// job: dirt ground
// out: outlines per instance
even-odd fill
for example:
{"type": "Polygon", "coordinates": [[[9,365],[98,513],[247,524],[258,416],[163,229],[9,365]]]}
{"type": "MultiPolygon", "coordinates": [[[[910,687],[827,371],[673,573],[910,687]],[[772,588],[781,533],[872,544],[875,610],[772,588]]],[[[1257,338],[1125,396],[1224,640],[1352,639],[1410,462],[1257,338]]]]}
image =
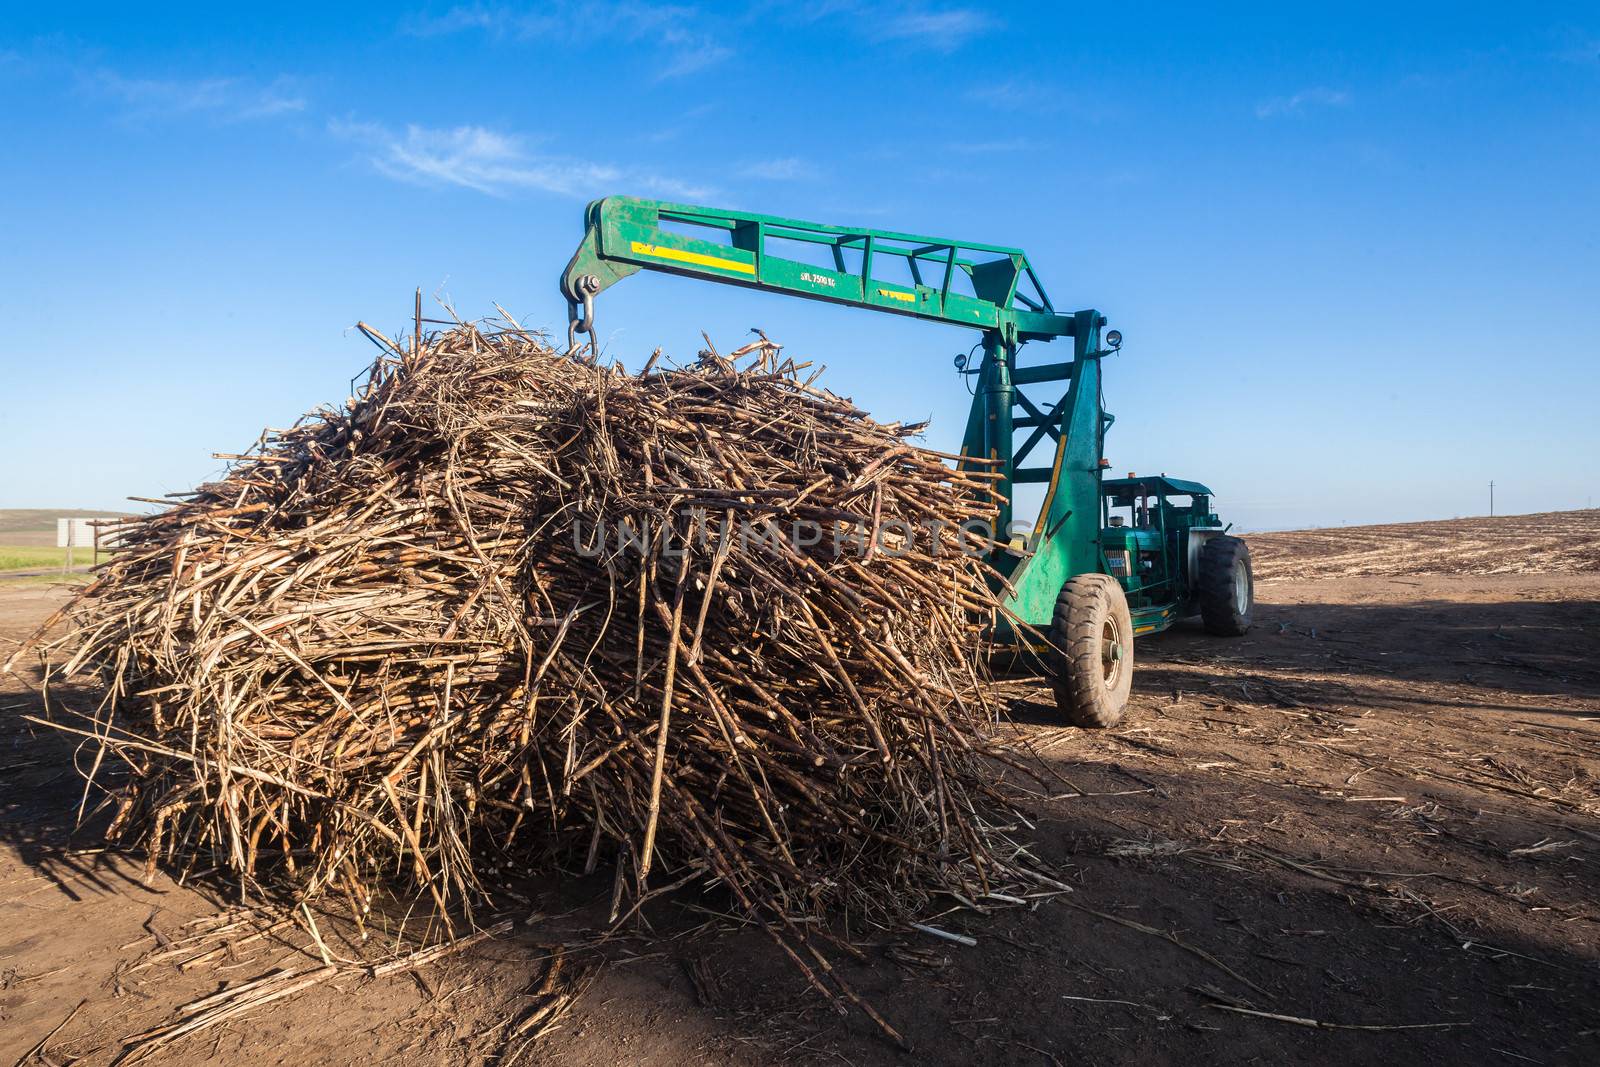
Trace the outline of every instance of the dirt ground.
{"type": "MultiPolygon", "coordinates": [[[[714,897],[674,895],[645,910],[648,927],[606,946],[606,964],[553,1032],[528,1048],[518,1062],[576,1064],[1108,1064],[1455,1061],[1557,1064],[1600,1061],[1600,511],[1251,537],[1259,565],[1257,626],[1245,639],[1212,639],[1191,624],[1141,643],[1133,704],[1122,727],[1094,733],[1055,726],[1047,690],[1033,678],[998,683],[1020,741],[1036,748],[1056,776],[1016,831],[1075,891],[1048,901],[982,912],[958,904],[928,922],[977,941],[965,946],[905,930],[861,939],[862,962],[842,959],[840,970],[915,1046],[908,1055],[882,1039],[858,1012],[841,1016],[819,1001],[762,935],[716,918],[714,897]]],[[[287,966],[316,968],[322,952],[294,925],[249,940],[219,884],[141,883],[142,860],[105,850],[93,827],[72,831],[82,787],[70,739],[26,722],[39,701],[13,678],[0,683],[0,1063],[109,1063],[127,1038],[172,1019],[181,1005],[287,966]]],[[[599,873],[530,898],[531,920],[440,962],[388,977],[338,976],[161,1049],[149,1062],[265,1064],[506,1063],[508,1023],[528,1014],[557,941],[580,969],[612,890],[599,873]]],[[[66,595],[58,588],[0,585],[0,658],[66,595]]]]}
{"type": "Polygon", "coordinates": [[[1251,535],[1261,578],[1318,578],[1368,576],[1600,573],[1600,508],[1572,511],[1298,531],[1251,535]]]}

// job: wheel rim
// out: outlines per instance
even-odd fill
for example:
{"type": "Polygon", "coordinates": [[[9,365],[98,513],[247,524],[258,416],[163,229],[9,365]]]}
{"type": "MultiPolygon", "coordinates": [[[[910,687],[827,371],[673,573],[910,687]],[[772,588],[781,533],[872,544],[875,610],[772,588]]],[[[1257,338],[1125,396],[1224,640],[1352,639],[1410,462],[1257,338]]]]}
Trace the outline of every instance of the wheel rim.
{"type": "Polygon", "coordinates": [[[1115,617],[1107,617],[1103,624],[1101,638],[1101,662],[1103,677],[1103,683],[1107,689],[1116,689],[1123,668],[1124,654],[1120,630],[1115,617]]]}
{"type": "Polygon", "coordinates": [[[1250,577],[1247,568],[1240,564],[1236,564],[1234,570],[1234,595],[1235,609],[1238,615],[1244,616],[1249,613],[1251,596],[1250,577]]]}

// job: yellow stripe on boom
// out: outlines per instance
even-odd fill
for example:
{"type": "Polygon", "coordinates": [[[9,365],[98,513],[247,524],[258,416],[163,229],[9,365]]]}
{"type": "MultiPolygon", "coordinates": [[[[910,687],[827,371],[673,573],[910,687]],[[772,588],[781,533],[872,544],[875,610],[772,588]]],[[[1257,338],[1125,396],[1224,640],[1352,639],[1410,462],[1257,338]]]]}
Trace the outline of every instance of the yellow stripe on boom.
{"type": "Polygon", "coordinates": [[[631,249],[634,254],[729,270],[753,276],[756,272],[754,264],[746,263],[701,253],[664,246],[649,244],[637,241],[631,241],[631,249]]]}
{"type": "Polygon", "coordinates": [[[912,294],[884,288],[878,288],[877,293],[881,296],[903,302],[915,302],[916,297],[912,294]]]}

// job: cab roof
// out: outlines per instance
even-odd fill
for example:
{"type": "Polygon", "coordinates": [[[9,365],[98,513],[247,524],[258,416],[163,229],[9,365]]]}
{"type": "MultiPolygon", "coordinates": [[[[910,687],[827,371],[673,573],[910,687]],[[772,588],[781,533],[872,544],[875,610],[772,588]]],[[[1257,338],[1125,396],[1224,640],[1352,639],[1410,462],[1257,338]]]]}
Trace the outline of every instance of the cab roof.
{"type": "Polygon", "coordinates": [[[1105,495],[1114,495],[1119,496],[1130,495],[1129,490],[1143,490],[1147,492],[1157,492],[1169,495],[1213,495],[1211,490],[1201,483],[1168,477],[1164,475],[1126,478],[1110,478],[1102,479],[1102,490],[1105,495]]]}

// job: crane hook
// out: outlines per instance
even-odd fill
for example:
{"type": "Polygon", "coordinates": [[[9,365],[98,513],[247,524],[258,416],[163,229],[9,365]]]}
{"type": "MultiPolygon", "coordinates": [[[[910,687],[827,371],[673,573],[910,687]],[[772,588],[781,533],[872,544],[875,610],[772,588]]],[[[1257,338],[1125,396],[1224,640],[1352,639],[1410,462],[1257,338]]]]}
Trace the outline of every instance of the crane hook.
{"type": "Polygon", "coordinates": [[[569,310],[569,353],[577,348],[576,333],[581,332],[589,334],[589,344],[592,351],[597,351],[594,327],[593,298],[601,289],[601,281],[595,274],[586,274],[576,280],[575,286],[581,299],[581,315],[578,301],[569,296],[568,300],[569,310]]]}

